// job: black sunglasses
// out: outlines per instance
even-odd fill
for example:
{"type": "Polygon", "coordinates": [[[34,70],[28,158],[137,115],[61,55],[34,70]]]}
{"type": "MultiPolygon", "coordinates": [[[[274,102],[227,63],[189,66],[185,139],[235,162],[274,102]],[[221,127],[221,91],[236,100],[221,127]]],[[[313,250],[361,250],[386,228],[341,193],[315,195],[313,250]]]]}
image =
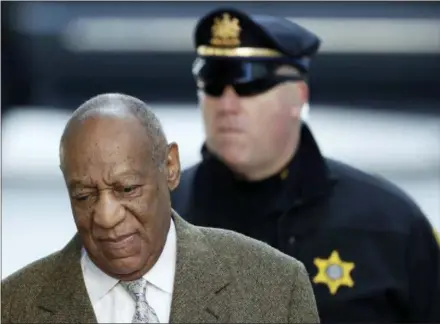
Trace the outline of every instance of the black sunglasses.
{"type": "Polygon", "coordinates": [[[304,76],[300,74],[298,75],[280,75],[276,74],[277,70],[282,64],[277,62],[265,61],[228,60],[214,59],[203,59],[199,58],[194,62],[193,69],[193,74],[196,80],[198,89],[203,91],[208,95],[217,97],[223,94],[225,87],[231,86],[239,96],[254,96],[265,92],[284,82],[291,81],[300,81],[304,80],[304,76]]]}
{"type": "Polygon", "coordinates": [[[302,77],[288,76],[276,76],[275,76],[254,80],[248,82],[238,83],[233,83],[211,82],[207,83],[199,82],[197,84],[198,89],[206,93],[207,95],[215,97],[220,97],[224,91],[227,86],[231,86],[234,90],[238,96],[242,97],[253,96],[261,94],[268,91],[278,85],[285,82],[290,81],[300,81],[304,79],[302,77]]]}

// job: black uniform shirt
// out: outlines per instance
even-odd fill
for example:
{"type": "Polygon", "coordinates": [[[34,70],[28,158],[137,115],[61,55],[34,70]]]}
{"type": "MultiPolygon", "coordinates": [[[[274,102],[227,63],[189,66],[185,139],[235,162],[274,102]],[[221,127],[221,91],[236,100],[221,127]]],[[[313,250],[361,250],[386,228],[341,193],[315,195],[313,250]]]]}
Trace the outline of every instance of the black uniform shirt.
{"type": "Polygon", "coordinates": [[[301,142],[295,157],[285,170],[269,179],[255,183],[247,183],[238,179],[217,159],[204,149],[203,162],[184,172],[180,187],[173,194],[173,208],[185,218],[196,225],[224,228],[233,230],[266,242],[303,262],[308,270],[313,285],[322,322],[347,321],[395,322],[402,321],[440,322],[440,249],[434,237],[432,227],[416,205],[394,185],[338,162],[323,158],[308,128],[305,124],[301,133],[301,142]]]}

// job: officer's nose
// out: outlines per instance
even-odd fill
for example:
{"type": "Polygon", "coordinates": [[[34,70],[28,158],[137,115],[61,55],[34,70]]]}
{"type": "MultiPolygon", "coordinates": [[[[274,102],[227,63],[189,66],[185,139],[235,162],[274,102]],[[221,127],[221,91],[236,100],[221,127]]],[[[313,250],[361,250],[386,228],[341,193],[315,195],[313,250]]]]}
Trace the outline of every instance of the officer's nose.
{"type": "Polygon", "coordinates": [[[224,89],[223,93],[220,98],[219,103],[219,107],[222,112],[229,113],[236,113],[239,111],[240,105],[240,98],[237,94],[232,86],[226,86],[224,89]]]}
{"type": "Polygon", "coordinates": [[[124,220],[125,214],[125,210],[119,202],[114,196],[113,192],[109,190],[105,190],[100,192],[100,196],[98,201],[95,206],[94,215],[93,220],[95,224],[102,228],[107,229],[111,229],[115,227],[124,220]]]}

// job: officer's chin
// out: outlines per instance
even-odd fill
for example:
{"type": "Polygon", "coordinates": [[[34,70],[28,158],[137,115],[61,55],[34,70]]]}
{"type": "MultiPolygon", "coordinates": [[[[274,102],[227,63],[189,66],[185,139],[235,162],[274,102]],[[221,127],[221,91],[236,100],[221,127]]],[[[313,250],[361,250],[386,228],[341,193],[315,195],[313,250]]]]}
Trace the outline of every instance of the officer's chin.
{"type": "Polygon", "coordinates": [[[250,163],[250,162],[247,155],[245,151],[239,147],[229,147],[222,150],[219,152],[220,158],[221,160],[233,169],[238,169],[247,168],[247,167],[250,163]]]}

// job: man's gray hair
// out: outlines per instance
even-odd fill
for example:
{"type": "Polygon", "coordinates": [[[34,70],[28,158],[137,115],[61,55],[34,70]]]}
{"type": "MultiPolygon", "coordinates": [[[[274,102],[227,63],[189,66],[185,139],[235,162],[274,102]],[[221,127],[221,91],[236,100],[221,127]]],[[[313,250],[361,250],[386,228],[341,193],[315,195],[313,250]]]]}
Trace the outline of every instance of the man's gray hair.
{"type": "Polygon", "coordinates": [[[159,120],[150,107],[144,102],[137,98],[125,94],[117,93],[104,93],[96,96],[86,101],[77,109],[74,112],[66,125],[60,141],[60,157],[61,167],[63,164],[63,150],[64,142],[72,125],[82,121],[94,115],[106,115],[118,117],[119,116],[123,117],[129,114],[136,118],[142,125],[145,128],[146,134],[151,144],[152,155],[152,159],[156,166],[162,171],[165,164],[167,148],[167,141],[165,133],[159,120]]]}

